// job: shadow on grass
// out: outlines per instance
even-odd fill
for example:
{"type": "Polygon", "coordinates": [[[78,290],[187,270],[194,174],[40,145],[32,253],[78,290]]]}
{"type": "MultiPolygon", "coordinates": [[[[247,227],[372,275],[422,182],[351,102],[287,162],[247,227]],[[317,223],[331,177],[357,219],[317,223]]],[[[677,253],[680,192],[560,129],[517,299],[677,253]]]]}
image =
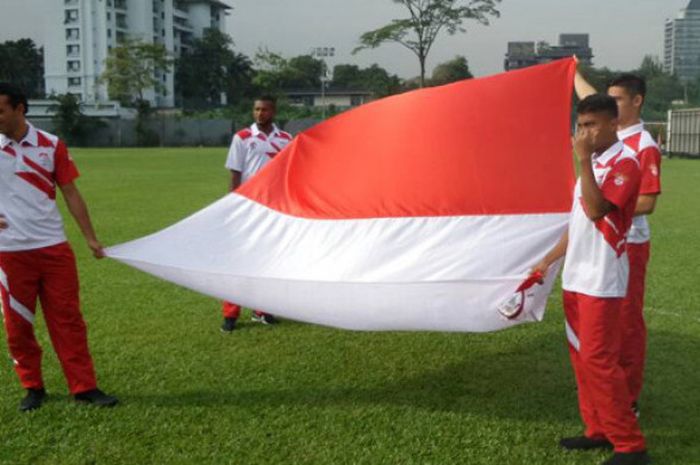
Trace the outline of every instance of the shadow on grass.
{"type": "MultiPolygon", "coordinates": [[[[479,415],[524,420],[543,420],[555,422],[577,417],[576,396],[562,333],[551,331],[513,344],[506,348],[499,346],[491,349],[481,343],[478,351],[471,351],[466,346],[463,358],[459,362],[432,369],[426,368],[417,376],[409,376],[378,384],[370,382],[363,378],[368,373],[361,373],[350,383],[338,388],[336,380],[330,380],[324,385],[296,384],[292,381],[282,389],[242,389],[227,385],[216,391],[197,390],[159,395],[130,395],[128,402],[159,407],[205,406],[209,405],[230,406],[251,409],[282,406],[320,408],[327,406],[347,406],[368,405],[395,406],[468,415],[479,415]]],[[[318,360],[319,370],[323,370],[325,361],[318,360]]],[[[368,377],[377,380],[376,372],[368,377]]]]}
{"type": "MultiPolygon", "coordinates": [[[[475,351],[465,347],[464,355],[459,362],[432,369],[427,368],[417,376],[411,376],[373,385],[359,373],[355,382],[338,387],[336,379],[311,386],[293,381],[279,389],[238,389],[234,386],[224,386],[217,391],[196,390],[155,395],[133,395],[124,400],[130,403],[159,407],[205,406],[209,405],[250,409],[284,407],[307,408],[368,405],[405,407],[432,411],[525,421],[542,421],[565,424],[578,420],[575,388],[562,333],[554,330],[523,338],[504,348],[502,344],[475,351]]],[[[642,400],[642,427],[650,433],[650,438],[685,446],[696,441],[690,435],[700,430],[700,417],[687,413],[700,403],[700,372],[696,367],[697,342],[668,331],[654,331],[650,336],[649,361],[647,371],[648,380],[642,400]]],[[[327,359],[313,362],[323,371],[327,359]]]]}

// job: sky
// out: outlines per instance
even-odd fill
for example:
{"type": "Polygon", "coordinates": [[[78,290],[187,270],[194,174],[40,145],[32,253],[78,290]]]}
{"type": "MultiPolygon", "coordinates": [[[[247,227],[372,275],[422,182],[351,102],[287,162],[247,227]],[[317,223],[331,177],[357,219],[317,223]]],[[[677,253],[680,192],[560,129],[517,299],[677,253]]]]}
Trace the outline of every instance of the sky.
{"type": "MultiPolygon", "coordinates": [[[[686,6],[689,0],[502,0],[499,7],[501,17],[492,19],[489,27],[466,21],[467,33],[450,36],[443,34],[437,39],[428,61],[428,69],[457,55],[466,55],[473,74],[480,76],[501,72],[508,41],[547,41],[555,45],[560,33],[589,33],[594,56],[594,64],[620,70],[635,69],[646,54],[662,56],[664,22],[666,18],[675,17],[680,9],[686,6]]],[[[366,66],[376,63],[405,79],[418,75],[418,61],[412,53],[398,45],[390,44],[352,56],[351,52],[358,44],[358,38],[363,32],[383,25],[392,19],[405,16],[404,9],[390,0],[223,0],[234,8],[227,19],[227,27],[235,42],[237,51],[253,56],[261,46],[289,57],[308,53],[313,47],[331,46],[336,48],[336,55],[328,64],[351,63],[366,66]]],[[[44,42],[43,25],[27,12],[45,7],[46,3],[60,0],[0,0],[0,41],[28,36],[40,44],[44,42]]]]}

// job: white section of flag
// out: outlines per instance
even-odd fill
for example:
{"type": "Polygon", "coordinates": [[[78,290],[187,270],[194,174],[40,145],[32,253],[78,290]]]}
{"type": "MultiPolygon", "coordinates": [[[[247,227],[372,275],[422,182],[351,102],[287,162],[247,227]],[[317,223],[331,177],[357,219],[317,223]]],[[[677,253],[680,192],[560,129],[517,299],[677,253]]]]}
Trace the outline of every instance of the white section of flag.
{"type": "Polygon", "coordinates": [[[108,256],[162,278],[205,294],[268,312],[284,318],[354,330],[494,331],[541,318],[557,269],[551,269],[544,285],[534,287],[526,301],[526,313],[516,321],[505,321],[496,308],[513,293],[532,267],[560,237],[566,226],[568,214],[542,214],[382,218],[335,220],[304,219],[283,214],[234,193],[174,225],[153,235],[107,249],[108,256]]]}

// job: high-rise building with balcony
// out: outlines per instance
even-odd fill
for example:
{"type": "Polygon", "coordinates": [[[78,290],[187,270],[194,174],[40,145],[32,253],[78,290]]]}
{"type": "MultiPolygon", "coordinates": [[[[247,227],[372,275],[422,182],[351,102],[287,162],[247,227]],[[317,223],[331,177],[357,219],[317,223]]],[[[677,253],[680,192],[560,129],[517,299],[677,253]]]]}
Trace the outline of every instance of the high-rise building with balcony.
{"type": "MultiPolygon", "coordinates": [[[[56,19],[47,31],[45,46],[46,89],[48,93],[74,93],[87,103],[108,100],[106,85],[97,82],[104,69],[104,63],[111,49],[128,38],[163,45],[172,57],[178,57],[196,38],[201,37],[206,29],[213,28],[225,32],[225,16],[231,8],[221,0],[52,0],[61,11],[51,13],[56,19]]],[[[145,96],[155,107],[170,107],[174,105],[174,69],[154,77],[161,80],[165,91],[157,93],[150,89],[145,96]]]]}
{"type": "Polygon", "coordinates": [[[700,0],[691,0],[686,8],[682,9],[675,18],[666,20],[665,27],[664,54],[664,71],[676,75],[681,81],[688,82],[700,77],[700,0]]]}

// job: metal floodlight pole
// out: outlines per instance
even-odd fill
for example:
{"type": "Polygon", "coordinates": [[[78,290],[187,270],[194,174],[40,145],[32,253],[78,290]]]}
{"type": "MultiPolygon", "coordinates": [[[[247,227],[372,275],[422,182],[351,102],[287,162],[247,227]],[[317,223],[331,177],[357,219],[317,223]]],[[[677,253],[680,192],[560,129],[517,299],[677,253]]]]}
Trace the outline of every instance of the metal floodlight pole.
{"type": "Polygon", "coordinates": [[[334,57],[335,53],[335,47],[329,47],[326,46],[322,47],[316,47],[312,49],[312,55],[320,59],[322,64],[321,75],[320,79],[321,83],[322,116],[325,121],[326,118],[326,112],[327,108],[326,101],[326,85],[329,80],[328,75],[328,69],[325,58],[334,57]]]}

